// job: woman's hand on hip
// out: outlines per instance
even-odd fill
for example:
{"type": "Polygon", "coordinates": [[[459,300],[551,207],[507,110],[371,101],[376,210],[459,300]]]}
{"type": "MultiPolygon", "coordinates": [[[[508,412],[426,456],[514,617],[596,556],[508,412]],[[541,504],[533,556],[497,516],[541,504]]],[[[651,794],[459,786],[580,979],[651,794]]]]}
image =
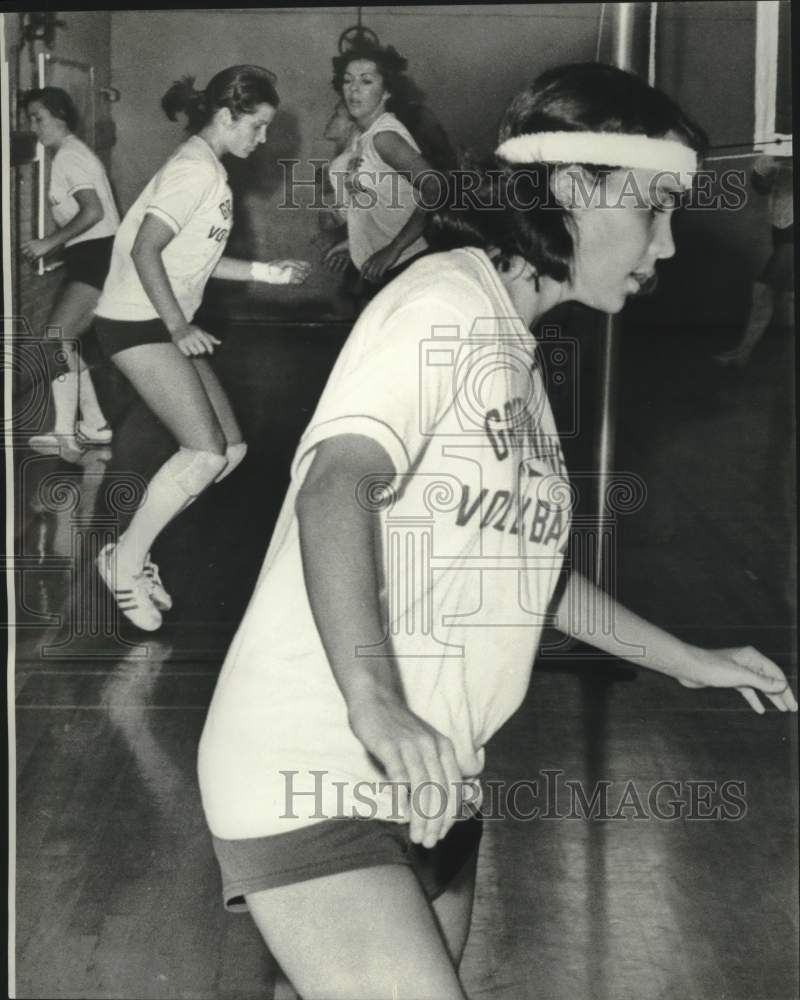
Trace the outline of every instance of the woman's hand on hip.
{"type": "Polygon", "coordinates": [[[696,654],[677,678],[682,685],[689,688],[710,687],[733,687],[739,691],[754,711],[763,715],[765,708],[755,691],[761,691],[780,711],[797,711],[797,702],[780,667],[752,646],[713,650],[695,649],[696,654]]]}
{"type": "Polygon", "coordinates": [[[181,352],[188,357],[206,354],[213,354],[214,348],[222,342],[199,327],[192,324],[187,324],[182,329],[172,333],[172,338],[181,352]]]}
{"type": "Polygon", "coordinates": [[[385,769],[389,782],[407,787],[411,841],[430,848],[443,838],[460,815],[465,784],[465,774],[476,774],[480,769],[478,758],[464,763],[469,770],[465,773],[459,765],[452,741],[414,713],[403,703],[401,695],[388,693],[381,696],[373,696],[349,707],[350,725],[357,738],[385,769]]]}

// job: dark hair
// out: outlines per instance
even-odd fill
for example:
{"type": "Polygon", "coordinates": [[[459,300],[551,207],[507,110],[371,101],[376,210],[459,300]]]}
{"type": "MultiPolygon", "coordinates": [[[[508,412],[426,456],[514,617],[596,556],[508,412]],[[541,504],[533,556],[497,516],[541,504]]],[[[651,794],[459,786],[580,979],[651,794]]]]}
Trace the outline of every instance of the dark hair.
{"type": "Polygon", "coordinates": [[[22,104],[26,114],[31,103],[35,102],[40,104],[52,115],[65,123],[70,132],[75,132],[77,128],[79,119],[77,110],[69,94],[61,88],[53,87],[45,87],[27,91],[22,98],[22,104]]]}
{"type": "Polygon", "coordinates": [[[266,103],[277,109],[280,100],[274,85],[277,78],[271,71],[257,65],[238,65],[227,68],[214,76],[202,92],[194,88],[195,77],[186,76],[175,82],[163,96],[161,102],[162,109],[170,120],[175,121],[177,113],[182,112],[187,115],[189,132],[196,133],[210,122],[216,112],[223,107],[228,108],[234,118],[253,113],[259,104],[266,103]]]}
{"type": "Polygon", "coordinates": [[[423,103],[424,95],[413,80],[406,75],[407,61],[391,46],[383,47],[367,42],[361,42],[332,60],[334,72],[332,83],[334,90],[341,96],[346,69],[350,63],[361,59],[374,62],[389,96],[386,102],[386,110],[394,114],[409,131],[419,146],[421,154],[433,168],[442,171],[453,170],[457,164],[457,159],[446,133],[441,124],[430,109],[423,103]]]}
{"type": "MultiPolygon", "coordinates": [[[[471,207],[455,206],[429,216],[427,238],[436,249],[450,249],[460,246],[496,247],[502,264],[514,256],[521,256],[534,266],[539,275],[547,275],[560,282],[569,279],[574,247],[572,223],[568,210],[553,203],[549,186],[551,164],[511,164],[493,155],[481,161],[468,161],[465,165],[481,178],[471,207]],[[486,205],[502,206],[501,211],[481,209],[486,205]]],[[[503,117],[499,131],[499,143],[517,135],[547,131],[594,131],[662,137],[671,130],[702,156],[707,148],[707,137],[701,128],[690,120],[673,100],[634,75],[614,67],[594,62],[556,67],[541,74],[532,85],[514,96],[503,117]]],[[[592,176],[615,168],[580,164],[592,176]]]]}
{"type": "Polygon", "coordinates": [[[374,62],[389,96],[386,103],[386,109],[401,117],[406,107],[420,95],[405,73],[409,62],[391,46],[383,46],[362,42],[332,60],[334,73],[332,83],[334,90],[341,95],[345,73],[349,64],[358,60],[366,60],[374,62]]]}

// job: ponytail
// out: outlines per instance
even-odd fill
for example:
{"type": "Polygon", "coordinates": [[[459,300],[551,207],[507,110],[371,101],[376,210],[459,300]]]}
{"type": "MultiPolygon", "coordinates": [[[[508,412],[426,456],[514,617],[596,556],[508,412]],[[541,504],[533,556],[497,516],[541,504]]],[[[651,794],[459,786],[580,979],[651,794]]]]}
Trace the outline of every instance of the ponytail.
{"type": "Polygon", "coordinates": [[[227,107],[234,119],[244,114],[253,113],[259,104],[265,103],[277,109],[280,102],[274,86],[276,79],[275,74],[263,67],[251,65],[240,65],[227,68],[214,76],[202,92],[194,88],[195,77],[188,75],[175,82],[162,97],[161,106],[165,114],[171,121],[175,121],[178,113],[187,115],[187,130],[194,134],[207,125],[220,108],[227,107]]]}
{"type": "Polygon", "coordinates": [[[196,90],[194,86],[195,77],[187,75],[174,82],[161,99],[161,107],[170,121],[176,121],[176,116],[180,113],[187,115],[187,130],[193,133],[200,130],[207,121],[205,92],[196,90]]]}

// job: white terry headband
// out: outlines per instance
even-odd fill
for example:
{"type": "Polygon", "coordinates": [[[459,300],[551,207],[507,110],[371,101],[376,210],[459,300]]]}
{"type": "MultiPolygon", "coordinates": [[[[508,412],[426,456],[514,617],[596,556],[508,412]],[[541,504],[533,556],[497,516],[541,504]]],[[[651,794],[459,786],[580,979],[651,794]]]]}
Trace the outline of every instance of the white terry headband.
{"type": "Polygon", "coordinates": [[[694,150],[680,142],[637,135],[604,132],[556,131],[524,134],[507,139],[496,150],[496,155],[511,163],[582,163],[645,169],[676,174],[683,187],[691,187],[692,174],[697,172],[697,156],[694,150]]]}

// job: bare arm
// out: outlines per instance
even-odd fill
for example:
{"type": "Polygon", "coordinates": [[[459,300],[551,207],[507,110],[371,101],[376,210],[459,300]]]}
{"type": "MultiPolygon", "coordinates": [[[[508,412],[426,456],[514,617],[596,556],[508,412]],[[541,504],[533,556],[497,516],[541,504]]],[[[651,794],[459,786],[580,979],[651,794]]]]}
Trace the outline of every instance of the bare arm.
{"type": "Polygon", "coordinates": [[[305,261],[291,259],[268,261],[271,271],[263,277],[258,277],[258,270],[260,262],[255,265],[257,269],[255,275],[253,269],[254,265],[252,261],[222,256],[211,276],[219,280],[236,281],[253,281],[264,280],[268,283],[283,284],[299,284],[303,282],[310,271],[310,265],[305,261]]]}
{"type": "Polygon", "coordinates": [[[151,214],[146,214],[140,226],[131,251],[131,257],[143,287],[159,316],[164,323],[172,338],[184,354],[193,355],[213,352],[213,346],[221,342],[186,320],[171,287],[162,258],[162,252],[175,236],[174,232],[166,223],[151,214]]]}
{"type": "MultiPolygon", "coordinates": [[[[374,138],[375,149],[384,161],[398,173],[406,178],[421,195],[424,204],[434,204],[439,194],[439,187],[430,164],[396,132],[380,132],[374,138]]],[[[417,206],[403,227],[388,245],[369,259],[362,268],[362,274],[369,280],[378,281],[396,262],[404,250],[413,244],[423,234],[426,214],[424,209],[417,206]]]]}
{"type": "Polygon", "coordinates": [[[557,626],[561,631],[604,652],[671,677],[688,687],[714,686],[719,687],[736,687],[754,710],[760,713],[764,711],[754,689],[760,690],[781,710],[797,710],[797,704],[781,669],[770,660],[751,647],[721,650],[708,650],[688,644],[643,619],[618,603],[580,574],[572,573],[556,612],[557,626]],[[604,634],[600,619],[613,624],[611,636],[604,634]]]}
{"type": "Polygon", "coordinates": [[[46,237],[27,241],[21,247],[23,253],[30,261],[49,254],[58,247],[63,245],[85,232],[101,221],[104,216],[104,210],[95,189],[83,189],[75,192],[74,197],[79,206],[79,212],[65,225],[46,237]]]}
{"type": "MultiPolygon", "coordinates": [[[[382,763],[390,781],[415,785],[432,780],[453,798],[464,773],[456,760],[452,742],[408,709],[395,661],[389,656],[356,655],[358,647],[382,645],[386,632],[378,597],[379,577],[374,518],[378,516],[358,502],[356,489],[363,477],[379,475],[388,483],[393,475],[390,458],[376,442],[359,435],[343,435],[320,443],[296,502],[304,574],[311,609],[333,673],[347,705],[351,728],[366,749],[382,763]]],[[[453,821],[453,810],[448,808],[440,818],[427,819],[419,813],[410,815],[412,841],[431,846],[446,833],[453,821]]],[[[430,787],[421,796],[421,812],[430,816],[437,814],[437,798],[430,787]]]]}

